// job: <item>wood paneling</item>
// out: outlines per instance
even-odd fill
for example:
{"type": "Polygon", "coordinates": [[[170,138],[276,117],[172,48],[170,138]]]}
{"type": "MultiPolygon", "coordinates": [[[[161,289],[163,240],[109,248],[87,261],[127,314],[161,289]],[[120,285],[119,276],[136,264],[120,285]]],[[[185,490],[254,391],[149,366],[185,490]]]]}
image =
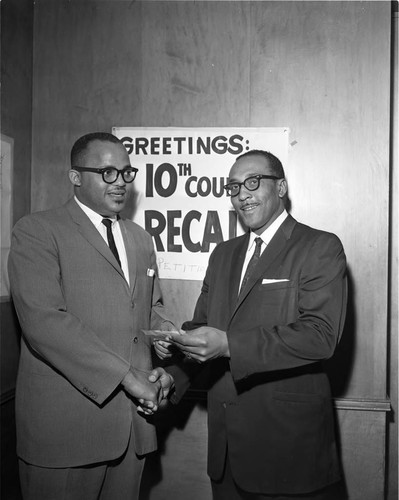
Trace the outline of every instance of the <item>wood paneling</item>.
{"type": "MultiPolygon", "coordinates": [[[[13,184],[12,193],[13,206],[9,208],[15,223],[23,215],[30,213],[31,161],[32,92],[33,17],[33,0],[23,0],[16,2],[9,0],[2,0],[1,5],[1,132],[14,140],[12,175],[13,184]]],[[[13,392],[15,385],[19,353],[18,340],[19,330],[12,304],[7,297],[3,297],[0,305],[1,309],[0,317],[1,321],[0,337],[1,345],[1,394],[2,398],[13,392]]]]}
{"type": "Polygon", "coordinates": [[[389,171],[389,52],[390,44],[389,23],[390,11],[387,3],[370,2],[361,5],[356,2],[315,2],[308,4],[301,2],[272,2],[266,6],[256,2],[251,10],[253,31],[251,54],[251,126],[274,125],[287,125],[291,128],[290,140],[296,142],[291,151],[287,172],[293,215],[303,222],[337,233],[342,240],[347,255],[351,281],[351,299],[347,327],[342,340],[345,351],[340,359],[336,358],[339,369],[341,394],[350,397],[386,397],[385,367],[387,312],[388,185],[389,171]],[[343,379],[343,358],[346,372],[343,379]]]}
{"type": "MultiPolygon", "coordinates": [[[[33,89],[32,210],[56,207],[71,195],[67,177],[69,150],[74,140],[82,134],[96,130],[111,130],[111,126],[288,126],[291,130],[291,148],[287,171],[293,215],[303,222],[337,233],[343,241],[347,253],[350,278],[350,295],[348,317],[343,338],[335,357],[329,364],[335,394],[341,398],[383,400],[386,396],[387,363],[388,217],[389,200],[390,2],[267,2],[193,2],[63,1],[37,0],[35,6],[35,36],[33,89]]],[[[384,413],[379,413],[375,423],[373,412],[354,410],[340,410],[351,416],[341,417],[343,457],[351,451],[372,466],[380,467],[385,433],[384,413]],[[365,424],[368,437],[374,428],[375,446],[361,446],[365,424]]],[[[168,310],[179,324],[191,314],[201,283],[166,280],[162,283],[168,310]]],[[[350,459],[345,462],[351,481],[363,475],[350,459]]],[[[378,497],[382,494],[382,476],[378,474],[378,497]]]]}
{"type": "Polygon", "coordinates": [[[156,126],[211,126],[247,126],[250,120],[248,95],[250,88],[249,76],[250,68],[249,50],[251,41],[249,20],[250,4],[238,2],[197,2],[193,3],[181,2],[153,2],[145,7],[143,23],[143,96],[143,116],[146,124],[156,126]]]}
{"type": "MultiPolygon", "coordinates": [[[[211,500],[212,495],[204,473],[206,469],[207,436],[206,421],[206,408],[202,402],[195,404],[193,400],[187,399],[177,408],[173,408],[158,416],[160,450],[148,459],[144,475],[140,500],[162,500],[166,499],[183,500],[211,500]]],[[[383,488],[385,465],[385,455],[384,451],[386,420],[386,404],[369,401],[338,401],[336,405],[338,428],[338,437],[341,444],[341,456],[344,472],[343,484],[338,486],[335,500],[384,500],[383,488]]]]}
{"type": "Polygon", "coordinates": [[[384,500],[385,460],[386,415],[384,411],[359,411],[341,410],[337,412],[339,427],[339,435],[341,442],[341,453],[346,489],[350,500],[384,500]]]}
{"type": "Polygon", "coordinates": [[[141,489],[140,500],[198,500],[212,500],[210,481],[206,473],[207,461],[207,443],[206,404],[198,403],[194,400],[186,399],[178,407],[172,408],[164,413],[158,415],[158,431],[159,451],[148,458],[145,468],[141,489]]]}
{"type": "Polygon", "coordinates": [[[67,177],[70,150],[74,141],[83,134],[99,130],[111,131],[112,125],[121,124],[141,125],[143,119],[141,111],[142,64],[141,31],[142,18],[140,2],[102,2],[88,1],[78,2],[42,0],[35,3],[35,42],[33,82],[33,144],[32,211],[53,207],[67,200],[73,192],[67,177]]]}
{"type": "MultiPolygon", "coordinates": [[[[32,94],[33,18],[33,0],[2,0],[1,8],[1,132],[14,139],[14,146],[12,206],[10,210],[14,222],[24,215],[30,212],[31,166],[32,94]]],[[[19,354],[19,327],[12,303],[7,297],[3,297],[0,304],[0,327],[1,405],[1,436],[0,440],[1,450],[1,498],[19,500],[20,495],[15,447],[14,393],[19,354]]]]}
{"type": "MultiPolygon", "coordinates": [[[[54,206],[67,199],[72,192],[66,177],[70,145],[80,134],[97,129],[110,130],[112,126],[290,126],[293,144],[287,171],[294,216],[305,222],[337,233],[343,241],[347,253],[351,282],[351,302],[340,356],[336,362],[340,367],[336,393],[353,397],[384,397],[386,390],[386,344],[387,310],[389,127],[389,39],[390,5],[385,2],[174,2],[52,2],[41,0],[36,5],[35,32],[33,160],[32,209],[36,210],[54,206]]],[[[182,285],[171,286],[178,296],[182,285]]],[[[187,293],[193,298],[196,286],[187,293]]]]}
{"type": "Polygon", "coordinates": [[[396,3],[396,8],[393,13],[392,58],[393,62],[392,81],[392,129],[391,184],[392,188],[391,195],[391,233],[390,272],[389,335],[388,351],[389,381],[388,393],[391,400],[392,410],[389,420],[388,434],[390,446],[388,452],[388,471],[387,500],[395,500],[399,499],[398,490],[398,364],[399,308],[399,269],[398,265],[399,255],[399,143],[397,139],[399,135],[399,18],[399,3],[396,3]]]}
{"type": "Polygon", "coordinates": [[[32,68],[33,46],[33,0],[21,0],[17,2],[10,0],[2,0],[1,5],[1,132],[14,139],[14,156],[13,175],[14,179],[13,194],[13,216],[14,222],[30,211],[31,165],[32,98],[32,68]]]}

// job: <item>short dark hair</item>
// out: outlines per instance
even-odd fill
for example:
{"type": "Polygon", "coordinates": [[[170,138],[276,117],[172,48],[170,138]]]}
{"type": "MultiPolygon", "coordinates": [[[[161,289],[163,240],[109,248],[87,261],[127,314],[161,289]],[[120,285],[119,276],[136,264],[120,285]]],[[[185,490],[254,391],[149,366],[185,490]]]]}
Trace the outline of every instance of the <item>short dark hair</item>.
{"type": "Polygon", "coordinates": [[[261,150],[254,149],[242,154],[242,155],[238,156],[236,160],[250,156],[259,156],[265,159],[272,170],[272,174],[279,178],[285,178],[284,168],[280,160],[276,156],[269,152],[261,150]]]}
{"type": "Polygon", "coordinates": [[[71,166],[78,166],[78,164],[91,142],[96,141],[116,143],[123,145],[123,143],[117,137],[110,133],[104,132],[94,132],[85,135],[76,140],[72,148],[70,157],[71,161],[71,166]]]}

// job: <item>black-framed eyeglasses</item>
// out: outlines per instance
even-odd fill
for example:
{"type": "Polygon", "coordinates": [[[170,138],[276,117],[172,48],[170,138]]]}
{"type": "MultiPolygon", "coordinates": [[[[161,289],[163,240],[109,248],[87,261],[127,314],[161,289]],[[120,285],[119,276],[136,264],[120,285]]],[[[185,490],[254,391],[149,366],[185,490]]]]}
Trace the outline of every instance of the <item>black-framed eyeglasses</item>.
{"type": "Polygon", "coordinates": [[[129,183],[133,182],[139,169],[129,166],[121,170],[114,167],[95,168],[83,167],[78,167],[76,166],[71,168],[74,170],[91,172],[101,174],[102,178],[105,183],[110,184],[114,183],[118,178],[120,173],[125,183],[129,183]]]}
{"type": "Polygon", "coordinates": [[[250,191],[254,191],[258,189],[260,184],[260,179],[272,179],[277,180],[282,178],[272,175],[263,175],[259,174],[257,175],[251,176],[247,178],[242,182],[231,182],[223,186],[226,191],[228,196],[233,197],[237,196],[240,192],[242,184],[246,189],[250,191]]]}

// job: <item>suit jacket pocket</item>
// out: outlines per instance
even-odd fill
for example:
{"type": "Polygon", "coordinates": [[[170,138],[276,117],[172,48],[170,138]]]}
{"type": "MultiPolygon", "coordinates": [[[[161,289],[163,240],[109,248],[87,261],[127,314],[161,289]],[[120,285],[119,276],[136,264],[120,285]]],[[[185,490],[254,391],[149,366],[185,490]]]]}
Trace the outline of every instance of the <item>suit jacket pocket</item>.
{"type": "Polygon", "coordinates": [[[247,302],[248,306],[251,310],[246,311],[246,316],[252,318],[254,323],[265,325],[280,325],[295,321],[298,313],[297,300],[298,296],[297,281],[294,280],[290,281],[278,282],[276,283],[260,284],[253,289],[253,300],[247,302]]]}
{"type": "MultiPolygon", "coordinates": [[[[285,289],[296,287],[298,281],[294,280],[290,280],[288,281],[279,281],[272,283],[262,283],[258,285],[258,290],[262,292],[269,292],[269,291],[285,289]]],[[[275,278],[278,279],[280,278],[275,278]]]]}

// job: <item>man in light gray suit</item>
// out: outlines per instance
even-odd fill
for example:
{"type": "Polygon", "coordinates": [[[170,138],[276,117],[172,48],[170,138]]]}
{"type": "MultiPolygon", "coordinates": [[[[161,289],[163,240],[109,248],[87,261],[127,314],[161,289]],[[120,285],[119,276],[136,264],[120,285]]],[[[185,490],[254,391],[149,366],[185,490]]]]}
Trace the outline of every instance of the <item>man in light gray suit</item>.
{"type": "Polygon", "coordinates": [[[161,368],[152,370],[150,344],[141,329],[170,329],[171,324],[164,314],[153,245],[150,236],[132,221],[119,219],[119,215],[126,204],[137,170],[131,166],[125,147],[115,136],[105,133],[93,133],[81,137],[72,148],[69,178],[74,187],[74,197],[58,209],[32,214],[21,219],[14,228],[9,263],[9,273],[13,298],[22,330],[21,352],[16,392],[17,451],[19,457],[21,486],[24,499],[41,500],[70,499],[138,499],[140,482],[146,454],[156,449],[155,429],[147,418],[167,395],[173,385],[173,378],[161,368]]]}

